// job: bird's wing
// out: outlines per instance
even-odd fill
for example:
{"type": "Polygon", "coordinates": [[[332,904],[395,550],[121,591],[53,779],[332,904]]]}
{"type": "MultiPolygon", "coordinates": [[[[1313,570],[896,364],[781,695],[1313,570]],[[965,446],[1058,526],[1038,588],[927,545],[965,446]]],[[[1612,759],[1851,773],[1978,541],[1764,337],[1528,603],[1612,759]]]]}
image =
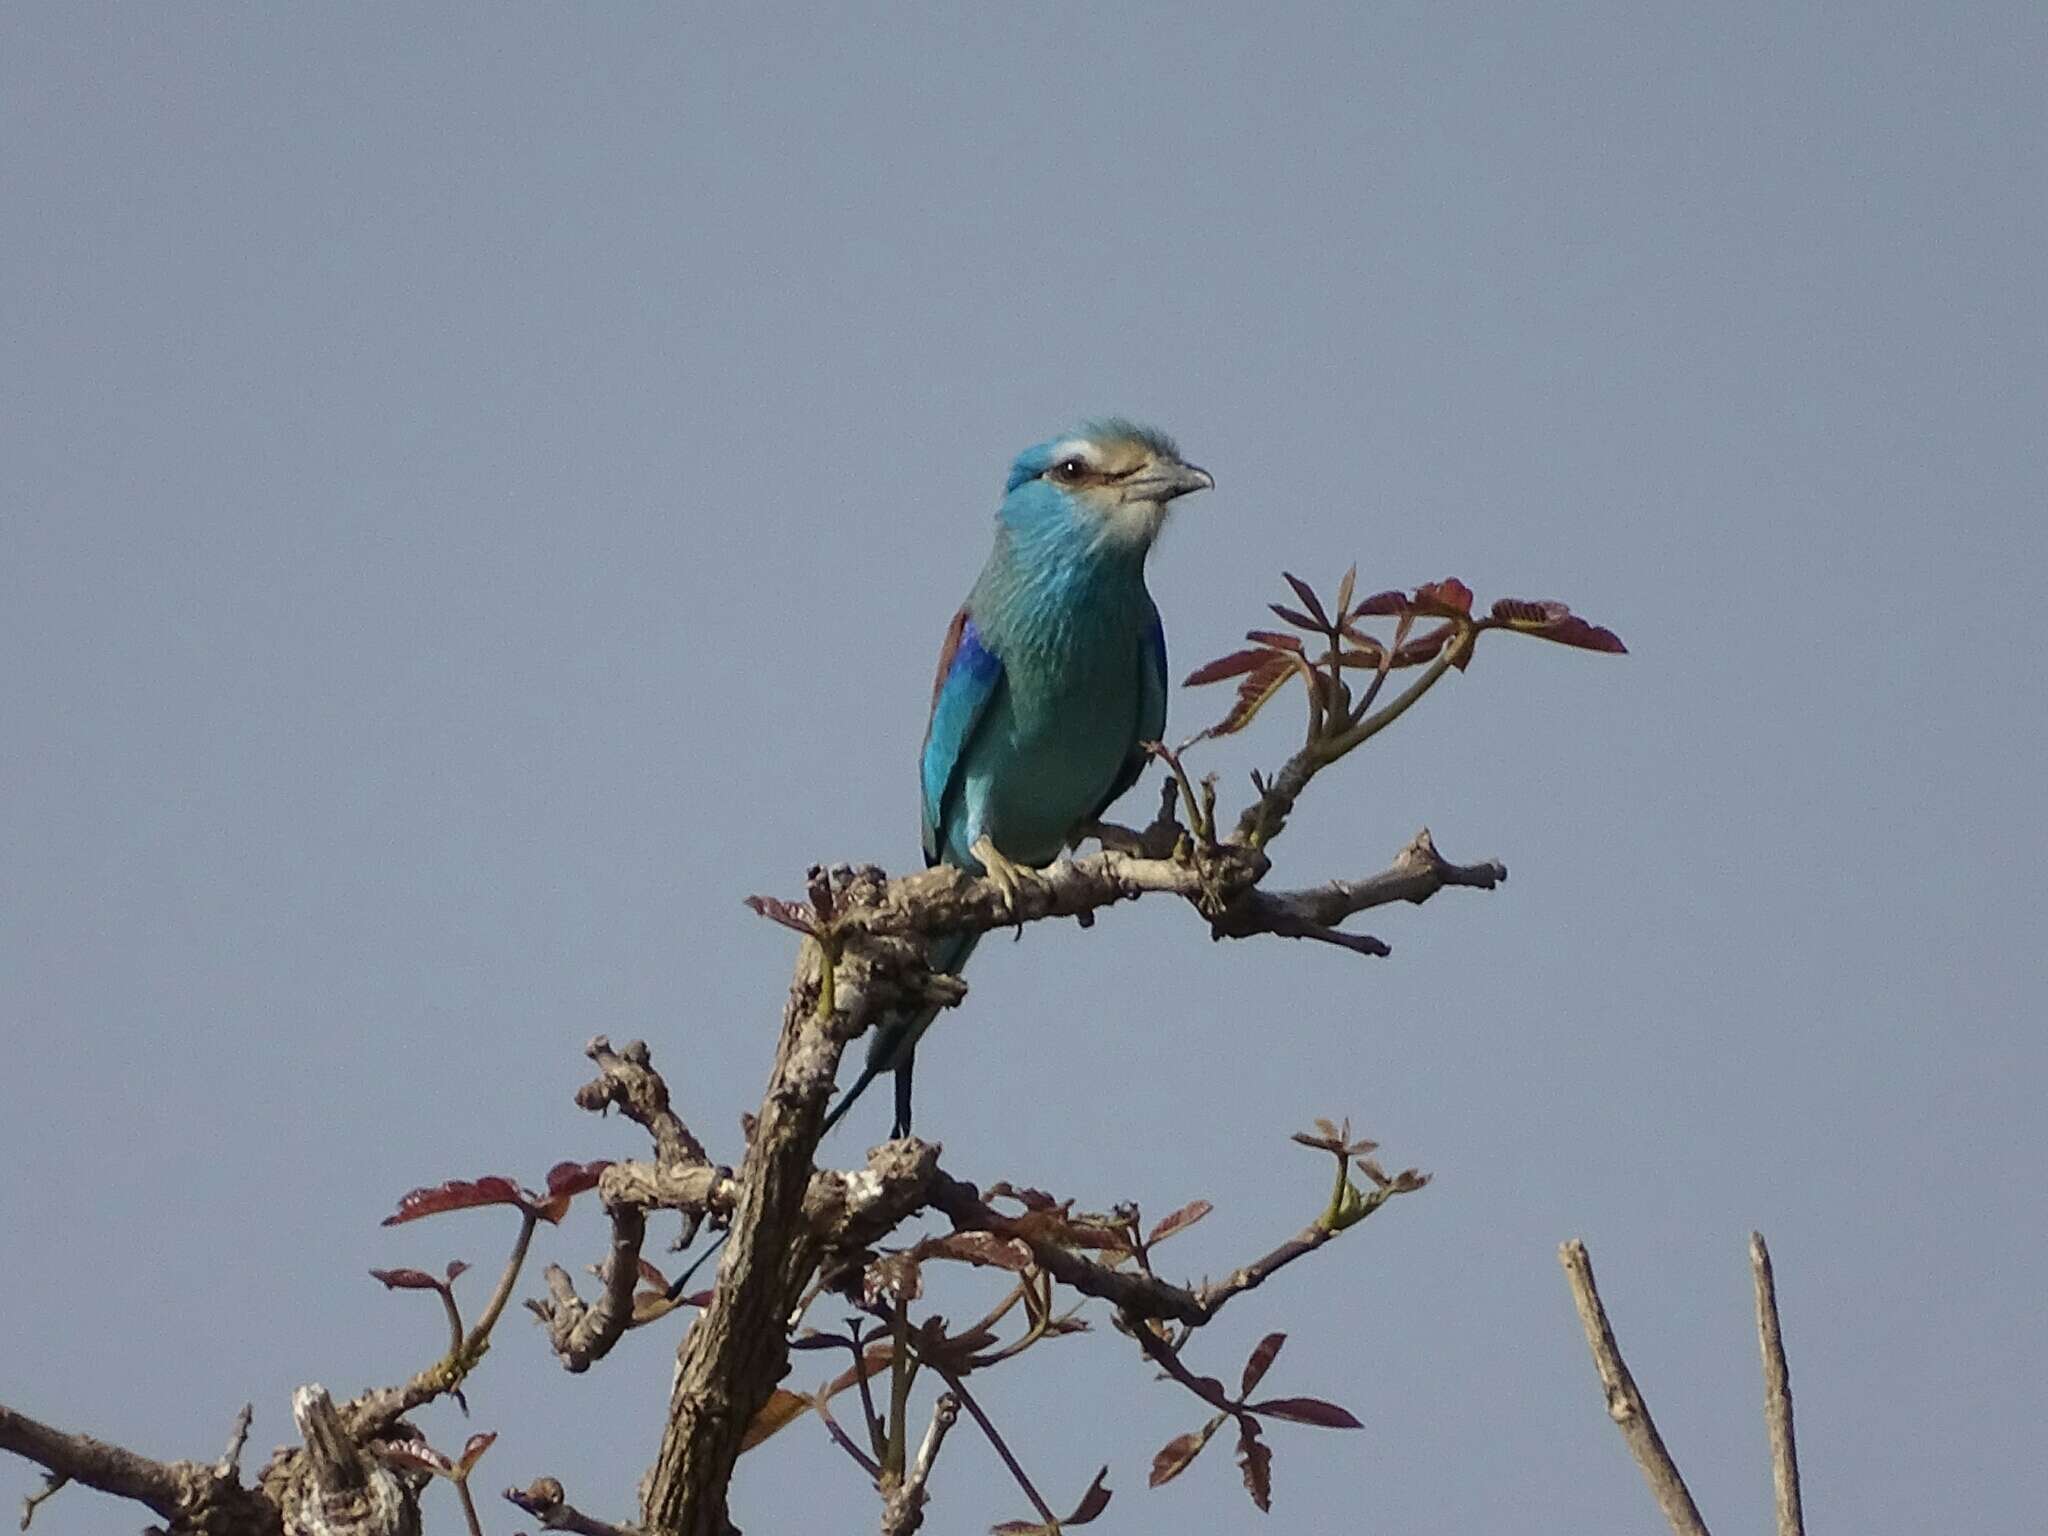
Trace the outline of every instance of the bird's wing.
{"type": "Polygon", "coordinates": [[[1167,662],[1163,627],[1155,607],[1140,640],[1138,662],[1140,677],[1139,704],[1130,752],[1104,799],[1088,819],[1098,822],[1109,807],[1139,780],[1150,756],[1141,743],[1163,739],[1167,704],[1167,662]]]}
{"type": "Polygon", "coordinates": [[[984,644],[968,609],[963,606],[952,620],[939,660],[922,757],[922,813],[923,847],[928,867],[939,862],[943,846],[942,829],[947,800],[954,792],[971,741],[1005,679],[1002,660],[984,644]]]}

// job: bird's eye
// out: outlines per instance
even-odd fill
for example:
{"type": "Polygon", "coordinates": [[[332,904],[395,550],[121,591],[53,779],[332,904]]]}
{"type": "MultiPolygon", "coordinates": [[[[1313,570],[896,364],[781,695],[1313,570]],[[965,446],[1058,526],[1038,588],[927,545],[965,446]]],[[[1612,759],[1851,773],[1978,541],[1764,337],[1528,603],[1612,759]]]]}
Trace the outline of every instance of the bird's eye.
{"type": "Polygon", "coordinates": [[[1080,457],[1070,457],[1057,464],[1054,469],[1054,475],[1063,481],[1074,482],[1081,480],[1087,473],[1087,464],[1080,457]]]}

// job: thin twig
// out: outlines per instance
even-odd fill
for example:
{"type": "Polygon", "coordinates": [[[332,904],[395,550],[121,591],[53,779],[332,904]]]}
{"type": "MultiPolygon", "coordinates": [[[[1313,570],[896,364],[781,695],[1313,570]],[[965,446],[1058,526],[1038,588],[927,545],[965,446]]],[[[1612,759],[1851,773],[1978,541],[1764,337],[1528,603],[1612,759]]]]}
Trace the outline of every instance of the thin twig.
{"type": "Polygon", "coordinates": [[[529,1208],[522,1211],[522,1226],[499,1282],[483,1313],[462,1344],[462,1355],[468,1359],[473,1359],[480,1354],[512,1294],[539,1220],[538,1211],[529,1208]]]}
{"type": "Polygon", "coordinates": [[[966,1388],[959,1377],[940,1368],[940,1372],[950,1391],[969,1412],[1046,1525],[1056,1529],[1060,1522],[1038,1492],[995,1427],[966,1388]]]}
{"type": "Polygon", "coordinates": [[[24,1531],[29,1529],[37,1508],[70,1484],[69,1475],[46,1471],[43,1475],[43,1486],[38,1490],[24,1496],[19,1528],[24,1531]]]}
{"type": "Polygon", "coordinates": [[[1761,1233],[1752,1231],[1750,1245],[1760,1345],[1765,1381],[1765,1418],[1770,1443],[1778,1536],[1803,1536],[1803,1516],[1789,1376],[1776,1301],[1774,1275],[1768,1248],[1761,1233]]]}
{"type": "Polygon", "coordinates": [[[484,1536],[480,1518],[473,1498],[468,1487],[466,1478],[457,1478],[455,1485],[471,1536],[484,1536]]]}
{"type": "Polygon", "coordinates": [[[827,1392],[822,1388],[813,1398],[814,1407],[833,1440],[873,1479],[879,1484],[883,1473],[880,1463],[857,1446],[838,1423],[830,1411],[827,1392]]]}
{"type": "Polygon", "coordinates": [[[1658,1433],[1648,1407],[1623,1360],[1597,1291],[1588,1252],[1581,1240],[1572,1239],[1561,1246],[1560,1257],[1606,1398],[1609,1415],[1616,1423],[1676,1536],[1708,1536],[1707,1528],[1677,1468],[1658,1433]]]}
{"type": "Polygon", "coordinates": [[[551,1477],[541,1477],[525,1489],[506,1489],[503,1496],[534,1519],[545,1529],[575,1533],[579,1536],[639,1536],[638,1527],[601,1521],[585,1514],[566,1502],[564,1489],[559,1481],[551,1477]]]}
{"type": "Polygon", "coordinates": [[[234,1420],[229,1438],[222,1456],[215,1465],[215,1475],[223,1480],[239,1476],[240,1459],[246,1445],[253,1421],[253,1403],[245,1403],[234,1420]]]}

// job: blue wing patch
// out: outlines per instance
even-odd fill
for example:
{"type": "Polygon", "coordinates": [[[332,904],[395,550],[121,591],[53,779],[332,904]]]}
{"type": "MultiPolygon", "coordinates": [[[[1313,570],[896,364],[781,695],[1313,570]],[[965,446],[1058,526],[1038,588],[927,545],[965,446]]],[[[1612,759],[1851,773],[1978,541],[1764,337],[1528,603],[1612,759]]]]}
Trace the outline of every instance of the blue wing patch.
{"type": "Polygon", "coordinates": [[[922,839],[927,865],[937,864],[943,851],[942,822],[948,796],[953,790],[969,744],[1004,678],[1002,660],[985,646],[965,606],[954,617],[941,651],[922,756],[922,839]]]}

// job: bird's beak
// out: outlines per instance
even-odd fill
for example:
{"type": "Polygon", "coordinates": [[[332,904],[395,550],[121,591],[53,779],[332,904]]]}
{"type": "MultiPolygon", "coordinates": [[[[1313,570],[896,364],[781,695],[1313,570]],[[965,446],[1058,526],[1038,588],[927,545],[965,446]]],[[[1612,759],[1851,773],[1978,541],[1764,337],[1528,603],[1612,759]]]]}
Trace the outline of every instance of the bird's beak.
{"type": "Polygon", "coordinates": [[[1201,468],[1171,459],[1157,460],[1141,474],[1121,483],[1125,500],[1148,501],[1162,503],[1193,492],[1213,488],[1215,482],[1212,476],[1201,468]]]}

